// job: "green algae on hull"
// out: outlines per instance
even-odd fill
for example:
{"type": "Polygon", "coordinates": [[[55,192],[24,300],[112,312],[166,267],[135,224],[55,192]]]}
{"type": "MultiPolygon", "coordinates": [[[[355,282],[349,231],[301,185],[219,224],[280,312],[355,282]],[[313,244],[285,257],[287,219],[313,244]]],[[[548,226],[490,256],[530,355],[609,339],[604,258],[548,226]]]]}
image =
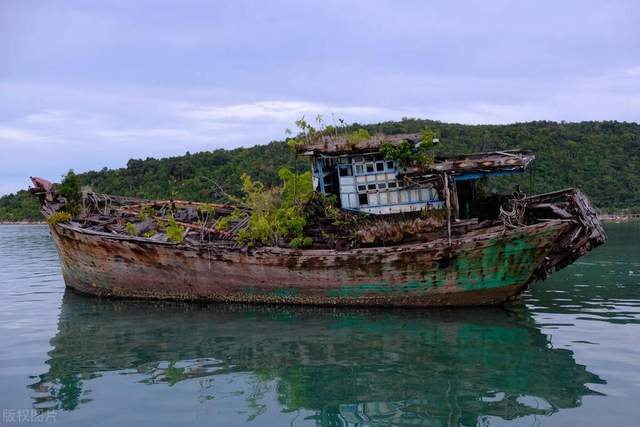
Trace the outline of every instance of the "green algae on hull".
{"type": "Polygon", "coordinates": [[[546,246],[541,246],[545,239],[549,237],[550,233],[546,232],[531,238],[521,237],[506,241],[498,238],[492,239],[485,248],[478,253],[467,251],[461,251],[455,254],[453,260],[446,269],[439,268],[439,264],[430,266],[421,272],[422,277],[407,282],[403,284],[386,283],[382,282],[361,284],[355,286],[345,285],[327,292],[328,297],[349,297],[379,294],[391,295],[408,293],[412,294],[423,295],[452,285],[463,291],[470,291],[525,284],[529,281],[534,269],[545,255],[546,246]]]}

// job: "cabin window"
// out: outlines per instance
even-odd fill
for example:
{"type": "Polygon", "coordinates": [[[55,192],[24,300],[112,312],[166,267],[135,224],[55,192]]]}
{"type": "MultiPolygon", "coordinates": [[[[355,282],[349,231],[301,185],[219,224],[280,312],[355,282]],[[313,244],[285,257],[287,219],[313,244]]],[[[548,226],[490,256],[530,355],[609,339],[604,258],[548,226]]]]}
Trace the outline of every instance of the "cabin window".
{"type": "Polygon", "coordinates": [[[338,162],[341,164],[346,164],[350,163],[350,159],[346,157],[342,157],[338,159],[338,162]]]}
{"type": "Polygon", "coordinates": [[[340,176],[344,177],[345,176],[352,176],[352,168],[349,164],[349,166],[344,166],[340,167],[340,176]]]}
{"type": "Polygon", "coordinates": [[[379,194],[379,204],[382,205],[388,205],[388,194],[390,193],[384,192],[380,193],[379,194]]]}
{"type": "Polygon", "coordinates": [[[366,191],[366,185],[358,185],[358,191],[366,191]]]}
{"type": "Polygon", "coordinates": [[[357,166],[356,164],[356,173],[359,174],[363,174],[364,172],[364,168],[362,164],[358,164],[357,166]]]}
{"type": "Polygon", "coordinates": [[[389,195],[389,203],[392,204],[397,204],[398,202],[398,193],[397,191],[393,191],[388,193],[389,195]]]}
{"type": "Polygon", "coordinates": [[[368,189],[371,190],[376,190],[376,184],[368,184],[368,189]]]}
{"type": "Polygon", "coordinates": [[[366,193],[362,193],[361,195],[360,193],[358,197],[359,201],[359,205],[368,205],[368,198],[366,193]]]}
{"type": "Polygon", "coordinates": [[[379,171],[384,171],[384,162],[380,162],[376,163],[376,170],[379,171]]]}
{"type": "Polygon", "coordinates": [[[394,161],[387,161],[387,169],[391,170],[394,169],[395,165],[394,167],[394,161]]]}
{"type": "Polygon", "coordinates": [[[384,183],[379,183],[378,185],[378,189],[381,190],[385,190],[386,188],[386,184],[384,183]]]}
{"type": "Polygon", "coordinates": [[[367,173],[371,173],[374,172],[374,164],[372,163],[367,163],[366,165],[366,169],[367,173]]]}
{"type": "Polygon", "coordinates": [[[359,156],[357,157],[355,157],[354,160],[355,163],[363,163],[364,161],[363,157],[359,156]]]}
{"type": "Polygon", "coordinates": [[[388,188],[395,188],[397,187],[397,183],[395,181],[393,182],[389,182],[388,184],[388,188]]]}

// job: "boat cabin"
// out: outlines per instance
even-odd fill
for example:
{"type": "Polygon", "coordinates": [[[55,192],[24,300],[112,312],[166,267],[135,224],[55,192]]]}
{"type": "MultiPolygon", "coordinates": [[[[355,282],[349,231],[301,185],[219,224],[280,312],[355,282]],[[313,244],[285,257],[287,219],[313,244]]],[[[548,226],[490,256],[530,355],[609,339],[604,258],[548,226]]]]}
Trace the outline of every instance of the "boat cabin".
{"type": "Polygon", "coordinates": [[[414,148],[422,141],[422,134],[380,135],[355,143],[351,142],[345,137],[324,137],[318,141],[303,147],[303,154],[310,158],[314,189],[323,194],[335,197],[343,209],[379,214],[387,214],[444,208],[446,204],[448,192],[451,207],[455,209],[455,218],[467,218],[474,215],[475,182],[482,177],[508,174],[523,171],[534,157],[530,151],[506,151],[437,158],[429,166],[401,165],[397,159],[386,159],[380,150],[383,143],[397,145],[406,140],[414,148]]]}

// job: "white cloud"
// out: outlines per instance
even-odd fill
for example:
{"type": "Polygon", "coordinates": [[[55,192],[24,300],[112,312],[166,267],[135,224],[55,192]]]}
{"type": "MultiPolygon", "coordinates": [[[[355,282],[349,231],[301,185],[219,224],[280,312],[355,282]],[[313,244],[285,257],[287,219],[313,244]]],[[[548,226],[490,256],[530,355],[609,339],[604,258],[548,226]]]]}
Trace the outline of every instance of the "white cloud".
{"type": "Polygon", "coordinates": [[[41,125],[45,126],[50,125],[58,125],[63,123],[67,121],[71,118],[71,113],[67,111],[61,110],[43,110],[43,111],[30,114],[27,115],[21,120],[25,123],[33,125],[41,125]]]}
{"type": "Polygon", "coordinates": [[[97,129],[92,132],[96,137],[110,139],[117,139],[117,140],[133,138],[162,138],[191,139],[194,137],[194,133],[186,129],[168,128],[142,128],[138,129],[97,129]]]}
{"type": "Polygon", "coordinates": [[[33,132],[29,130],[16,127],[4,126],[0,126],[0,142],[5,143],[21,143],[42,141],[44,137],[33,132]]]}
{"type": "Polygon", "coordinates": [[[624,75],[632,77],[640,77],[640,65],[636,66],[630,67],[624,69],[623,72],[624,75]]]}
{"type": "Polygon", "coordinates": [[[540,106],[530,105],[478,103],[474,103],[466,106],[462,106],[454,109],[435,112],[430,117],[447,122],[453,123],[476,124],[485,124],[508,123],[518,122],[532,120],[537,117],[539,119],[544,119],[545,117],[540,115],[541,111],[540,106]]]}
{"type": "Polygon", "coordinates": [[[267,119],[292,123],[303,115],[332,114],[343,114],[360,117],[382,117],[388,114],[391,110],[370,106],[344,106],[302,101],[279,101],[260,101],[252,103],[246,103],[227,105],[211,105],[185,104],[182,109],[182,114],[185,118],[202,121],[211,120],[236,120],[267,119]]]}

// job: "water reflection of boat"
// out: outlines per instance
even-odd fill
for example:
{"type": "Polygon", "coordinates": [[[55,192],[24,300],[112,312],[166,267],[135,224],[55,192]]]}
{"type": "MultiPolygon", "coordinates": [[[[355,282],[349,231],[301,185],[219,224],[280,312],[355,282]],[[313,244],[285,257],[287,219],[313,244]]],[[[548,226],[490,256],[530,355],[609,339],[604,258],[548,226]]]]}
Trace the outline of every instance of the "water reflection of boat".
{"type": "MultiPolygon", "coordinates": [[[[303,307],[226,305],[191,305],[178,303],[98,300],[67,293],[50,353],[49,368],[32,387],[36,408],[59,408],[73,410],[90,398],[90,380],[112,371],[134,372],[137,381],[149,384],[171,384],[232,373],[251,373],[259,381],[275,381],[279,404],[287,411],[302,409],[313,412],[318,425],[344,425],[373,422],[383,422],[395,424],[474,425],[485,416],[513,419],[531,414],[550,415],[561,409],[579,407],[583,396],[597,393],[589,389],[588,384],[604,382],[575,361],[570,350],[551,348],[548,337],[540,332],[527,312],[495,309],[444,311],[381,311],[373,309],[334,309],[303,307]]],[[[217,391],[214,385],[204,391],[213,397],[217,391]]]]}

